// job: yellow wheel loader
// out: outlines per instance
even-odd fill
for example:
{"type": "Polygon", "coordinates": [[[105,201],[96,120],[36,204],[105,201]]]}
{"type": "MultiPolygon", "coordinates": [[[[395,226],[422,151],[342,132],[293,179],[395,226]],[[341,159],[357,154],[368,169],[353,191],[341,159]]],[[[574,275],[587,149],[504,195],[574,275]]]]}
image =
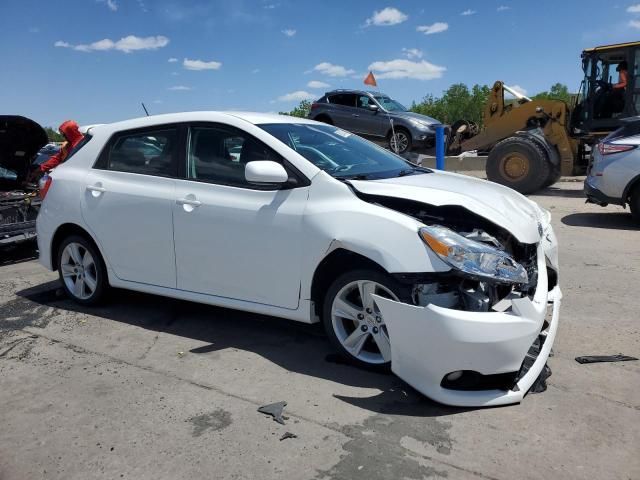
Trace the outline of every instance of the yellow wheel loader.
{"type": "Polygon", "coordinates": [[[483,114],[484,126],[480,129],[475,124],[463,120],[452,123],[447,152],[452,155],[474,150],[487,155],[486,172],[489,180],[508,186],[527,195],[554,183],[562,176],[585,174],[588,165],[590,148],[600,139],[619,127],[622,119],[640,114],[640,41],[585,49],[582,53],[582,65],[584,76],[580,89],[571,106],[560,100],[532,100],[499,81],[495,82],[488,99],[483,114]],[[627,87],[623,89],[613,89],[620,71],[626,68],[628,73],[627,87]],[[514,100],[505,100],[505,92],[510,93],[514,100]]]}

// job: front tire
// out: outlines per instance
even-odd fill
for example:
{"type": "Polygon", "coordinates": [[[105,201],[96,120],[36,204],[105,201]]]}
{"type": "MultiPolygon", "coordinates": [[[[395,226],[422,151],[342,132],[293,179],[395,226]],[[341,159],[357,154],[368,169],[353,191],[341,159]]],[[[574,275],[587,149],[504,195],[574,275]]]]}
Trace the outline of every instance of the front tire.
{"type": "Polygon", "coordinates": [[[636,221],[640,223],[640,184],[634,187],[629,198],[629,205],[631,213],[633,217],[636,221]]]}
{"type": "Polygon", "coordinates": [[[67,295],[76,302],[82,305],[95,305],[102,299],[108,287],[106,269],[100,254],[92,243],[82,236],[73,235],[68,237],[62,242],[58,251],[57,262],[60,281],[67,295]]]}
{"type": "Polygon", "coordinates": [[[412,141],[411,134],[403,128],[399,127],[395,129],[395,137],[393,132],[390,133],[388,142],[389,148],[392,152],[399,154],[403,154],[411,150],[412,145],[412,141]]]}
{"type": "Polygon", "coordinates": [[[509,137],[495,145],[487,157],[486,172],[489,180],[509,187],[523,194],[529,194],[540,190],[549,179],[553,178],[552,167],[544,150],[534,141],[525,137],[509,137]]]}
{"type": "Polygon", "coordinates": [[[323,306],[323,323],[327,334],[334,347],[352,364],[369,369],[388,371],[391,363],[391,344],[383,316],[371,296],[372,294],[402,302],[411,302],[411,288],[401,284],[387,274],[374,270],[362,269],[346,273],[337,278],[328,289],[323,306]]]}

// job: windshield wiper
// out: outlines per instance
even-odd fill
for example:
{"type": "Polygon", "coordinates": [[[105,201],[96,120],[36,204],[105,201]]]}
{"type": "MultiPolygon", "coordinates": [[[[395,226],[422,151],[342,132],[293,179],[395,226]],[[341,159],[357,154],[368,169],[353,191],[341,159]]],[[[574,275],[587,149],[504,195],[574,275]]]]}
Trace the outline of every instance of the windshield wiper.
{"type": "Polygon", "coordinates": [[[336,179],[341,180],[366,180],[370,179],[369,175],[361,174],[357,174],[359,175],[343,176],[335,177],[336,179]]]}

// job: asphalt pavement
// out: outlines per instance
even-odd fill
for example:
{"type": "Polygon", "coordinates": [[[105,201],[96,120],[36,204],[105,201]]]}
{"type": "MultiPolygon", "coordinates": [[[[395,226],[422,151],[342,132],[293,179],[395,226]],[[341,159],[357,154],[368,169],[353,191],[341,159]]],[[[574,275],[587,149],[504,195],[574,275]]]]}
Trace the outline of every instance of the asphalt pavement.
{"type": "Polygon", "coordinates": [[[561,284],[564,294],[560,328],[549,365],[553,372],[545,392],[527,395],[520,405],[485,409],[464,409],[443,406],[428,400],[393,375],[376,374],[338,363],[320,328],[274,318],[125,291],[112,292],[110,302],[98,308],[81,308],[62,296],[56,276],[38,265],[32,245],[0,253],[0,480],[37,479],[277,479],[557,479],[640,479],[640,362],[577,364],[575,356],[620,353],[640,357],[640,232],[626,210],[585,205],[580,182],[562,182],[533,197],[551,211],[560,246],[561,284]],[[286,400],[285,426],[257,411],[261,405],[286,400]],[[282,439],[287,431],[297,436],[282,439]]]}

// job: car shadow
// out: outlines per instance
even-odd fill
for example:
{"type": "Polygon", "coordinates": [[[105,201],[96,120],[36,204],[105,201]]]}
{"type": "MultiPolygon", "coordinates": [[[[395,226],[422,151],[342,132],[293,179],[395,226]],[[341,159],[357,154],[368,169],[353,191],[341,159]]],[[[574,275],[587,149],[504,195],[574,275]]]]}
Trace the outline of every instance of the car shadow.
{"type": "Polygon", "coordinates": [[[22,326],[29,323],[29,318],[35,317],[27,312],[37,307],[52,307],[60,311],[79,312],[157,332],[161,332],[203,342],[207,344],[190,350],[191,354],[202,355],[227,349],[243,350],[257,354],[288,371],[319,378],[347,386],[380,389],[380,393],[367,398],[346,396],[334,394],[335,398],[372,412],[404,416],[427,417],[453,415],[473,409],[444,406],[425,397],[394,375],[361,369],[348,364],[335,353],[324,333],[320,324],[311,325],[279,318],[206,305],[124,290],[113,290],[104,305],[93,307],[83,307],[73,302],[63,295],[58,281],[54,281],[17,292],[18,300],[23,303],[22,307],[13,309],[13,315],[21,308],[25,310],[25,321],[21,322],[22,326]]]}
{"type": "Polygon", "coordinates": [[[586,227],[608,229],[627,230],[631,231],[636,230],[640,230],[640,225],[633,218],[630,213],[624,212],[603,212],[601,213],[590,212],[586,213],[575,213],[564,216],[560,221],[564,224],[570,226],[586,227]]]}
{"type": "Polygon", "coordinates": [[[531,195],[538,196],[556,197],[575,198],[586,198],[586,197],[582,189],[568,189],[553,185],[535,193],[531,195]]]}

